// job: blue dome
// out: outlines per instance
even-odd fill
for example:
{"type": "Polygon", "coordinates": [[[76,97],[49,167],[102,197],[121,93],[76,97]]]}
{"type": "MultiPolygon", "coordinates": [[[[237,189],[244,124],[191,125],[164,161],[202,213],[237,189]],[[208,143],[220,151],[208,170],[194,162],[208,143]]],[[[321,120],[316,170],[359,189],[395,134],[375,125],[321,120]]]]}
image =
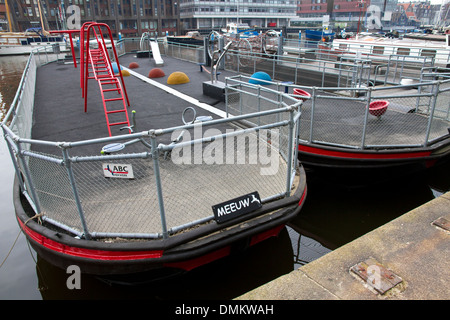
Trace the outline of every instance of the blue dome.
{"type": "MultiPolygon", "coordinates": [[[[116,62],[113,62],[112,65],[113,70],[114,74],[118,74],[119,72],[119,70],[116,62]]],[[[123,68],[124,67],[120,66],[120,69],[123,70],[123,68]]]]}
{"type": "Polygon", "coordinates": [[[270,76],[265,72],[260,71],[255,73],[250,77],[253,79],[249,79],[249,83],[254,84],[267,85],[270,83],[263,82],[266,81],[272,81],[270,76]],[[259,81],[260,80],[264,80],[264,81],[259,81]],[[259,80],[257,80],[258,78],[259,80]]]}

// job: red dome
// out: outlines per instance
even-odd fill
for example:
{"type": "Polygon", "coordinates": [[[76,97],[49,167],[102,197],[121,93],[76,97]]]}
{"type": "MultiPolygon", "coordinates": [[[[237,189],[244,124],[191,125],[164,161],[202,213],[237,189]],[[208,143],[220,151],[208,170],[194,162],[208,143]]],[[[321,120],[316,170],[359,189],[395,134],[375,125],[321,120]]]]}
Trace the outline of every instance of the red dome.
{"type": "Polygon", "coordinates": [[[155,78],[164,77],[165,75],[164,71],[162,69],[158,68],[154,68],[150,70],[148,77],[151,78],[155,78]]]}
{"type": "Polygon", "coordinates": [[[139,67],[138,63],[134,62],[131,62],[129,65],[129,69],[132,69],[139,68],[139,67]]]}

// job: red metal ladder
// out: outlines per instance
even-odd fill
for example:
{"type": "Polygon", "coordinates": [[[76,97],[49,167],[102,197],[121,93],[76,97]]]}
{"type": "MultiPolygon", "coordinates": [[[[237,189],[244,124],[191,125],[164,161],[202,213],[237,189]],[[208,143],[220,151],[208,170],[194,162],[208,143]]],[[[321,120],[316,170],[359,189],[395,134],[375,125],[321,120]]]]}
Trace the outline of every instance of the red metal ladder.
{"type": "Polygon", "coordinates": [[[126,106],[130,106],[122,75],[119,69],[120,81],[114,72],[102,31],[102,26],[108,32],[116,63],[120,69],[120,66],[110,29],[108,25],[101,23],[86,22],[82,27],[80,34],[81,52],[80,50],[81,68],[80,75],[82,90],[82,94],[85,100],[85,112],[87,112],[87,102],[88,80],[93,78],[98,82],[102,99],[105,115],[109,136],[112,136],[111,127],[120,125],[130,127],[130,123],[126,106]],[[90,49],[91,33],[97,45],[97,49],[90,49]]]}

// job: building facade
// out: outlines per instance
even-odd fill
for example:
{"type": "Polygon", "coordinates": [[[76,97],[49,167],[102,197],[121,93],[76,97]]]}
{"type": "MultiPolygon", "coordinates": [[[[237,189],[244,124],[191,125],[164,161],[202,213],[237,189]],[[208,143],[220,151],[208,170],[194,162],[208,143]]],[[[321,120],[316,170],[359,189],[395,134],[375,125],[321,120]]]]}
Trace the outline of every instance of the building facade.
{"type": "MultiPolygon", "coordinates": [[[[206,29],[226,27],[227,23],[239,21],[254,26],[271,27],[288,25],[289,20],[296,17],[297,0],[1,0],[0,4],[8,1],[14,31],[21,31],[44,24],[44,28],[50,30],[64,29],[66,19],[73,13],[67,11],[73,4],[80,9],[81,22],[94,21],[108,24],[116,37],[120,31],[123,36],[138,36],[145,32],[154,32],[158,31],[158,35],[178,35],[190,29],[206,29]]],[[[2,24],[4,31],[7,25],[2,24]]]]}
{"type": "Polygon", "coordinates": [[[151,32],[155,34],[158,31],[160,35],[179,33],[178,4],[176,0],[7,0],[9,5],[12,21],[14,31],[23,31],[31,27],[38,27],[44,24],[44,29],[51,30],[65,29],[67,20],[73,13],[69,7],[74,5],[79,8],[81,23],[92,21],[108,24],[114,36],[117,36],[119,32],[125,37],[139,36],[144,32],[151,32]]]}
{"type": "Polygon", "coordinates": [[[289,20],[296,17],[297,0],[180,0],[180,17],[184,30],[195,29],[201,29],[224,28],[228,23],[237,21],[241,23],[246,23],[251,26],[264,27],[273,27],[288,26],[289,20]]]}
{"type": "Polygon", "coordinates": [[[361,30],[366,29],[385,29],[389,28],[392,14],[395,10],[398,0],[307,0],[299,0],[297,12],[298,17],[295,23],[300,26],[316,26],[323,21],[323,17],[326,16],[326,21],[333,22],[334,25],[343,28],[356,29],[361,26],[361,30]]]}
{"type": "Polygon", "coordinates": [[[441,4],[432,4],[431,1],[414,1],[416,2],[400,3],[398,4],[392,18],[393,24],[406,27],[411,26],[415,27],[422,26],[441,28],[449,26],[450,22],[450,18],[449,14],[450,8],[450,1],[445,1],[441,4]]]}

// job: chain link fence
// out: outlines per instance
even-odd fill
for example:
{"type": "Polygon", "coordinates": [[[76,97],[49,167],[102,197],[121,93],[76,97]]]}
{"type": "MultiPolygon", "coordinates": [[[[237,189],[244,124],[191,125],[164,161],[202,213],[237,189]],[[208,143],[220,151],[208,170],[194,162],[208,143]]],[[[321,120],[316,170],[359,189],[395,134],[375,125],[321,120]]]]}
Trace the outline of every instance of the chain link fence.
{"type": "MultiPolygon", "coordinates": [[[[355,149],[382,148],[424,147],[439,139],[448,135],[450,105],[449,107],[450,81],[443,72],[429,74],[428,79],[439,77],[441,81],[424,81],[412,85],[396,86],[344,88],[323,88],[291,85],[283,82],[269,81],[262,86],[256,87],[249,86],[248,82],[252,77],[240,76],[227,79],[227,87],[233,87],[233,83],[238,83],[252,96],[258,96],[258,99],[250,100],[234,93],[229,88],[227,96],[228,109],[231,114],[240,114],[245,110],[261,110],[269,105],[262,103],[265,94],[271,101],[275,100],[265,88],[271,88],[275,91],[283,91],[300,89],[309,94],[301,106],[301,122],[299,134],[300,141],[355,149]],[[386,108],[375,110],[380,104],[386,104],[386,108]]],[[[300,98],[297,94],[293,93],[291,97],[300,98]]]]}
{"type": "Polygon", "coordinates": [[[32,55],[21,82],[16,102],[1,124],[23,192],[36,212],[44,214],[43,220],[57,228],[65,230],[80,237],[107,238],[160,238],[192,228],[201,223],[209,223],[213,218],[211,206],[246,193],[259,191],[263,202],[288,196],[294,183],[294,176],[297,165],[297,140],[362,149],[366,148],[423,147],[448,135],[450,82],[446,73],[429,72],[422,82],[410,85],[375,88],[322,88],[274,82],[261,86],[249,84],[249,77],[227,78],[226,107],[230,118],[173,128],[132,134],[95,140],[61,144],[47,141],[30,140],[34,92],[38,60],[32,55]],[[136,140],[134,144],[126,147],[127,152],[100,156],[97,151],[104,145],[136,140]],[[373,101],[387,101],[389,105],[383,114],[372,114],[369,107],[373,101]],[[284,94],[285,90],[302,89],[310,94],[302,103],[297,94],[284,94]],[[126,176],[120,178],[104,174],[108,173],[126,176]],[[183,140],[175,139],[183,133],[183,140]],[[127,176],[132,168],[133,177],[127,176]],[[163,144],[167,141],[177,141],[170,144],[163,144]]]}
{"type": "MultiPolygon", "coordinates": [[[[10,127],[2,122],[2,127],[19,179],[21,189],[36,213],[43,213],[42,220],[57,230],[63,230],[81,238],[100,238],[109,241],[165,237],[214,220],[212,206],[242,195],[257,191],[263,203],[289,196],[294,183],[294,178],[297,166],[295,140],[299,120],[298,101],[276,91],[272,92],[266,91],[257,99],[264,100],[259,110],[248,108],[242,113],[234,117],[191,124],[174,128],[146,131],[101,139],[62,143],[30,139],[32,121],[25,115],[32,114],[33,105],[32,100],[37,67],[32,58],[21,88],[23,94],[11,117],[10,127]],[[99,155],[98,150],[115,143],[127,145],[123,152],[99,155]]],[[[250,99],[246,93],[236,92],[238,102],[250,99]]]]}

